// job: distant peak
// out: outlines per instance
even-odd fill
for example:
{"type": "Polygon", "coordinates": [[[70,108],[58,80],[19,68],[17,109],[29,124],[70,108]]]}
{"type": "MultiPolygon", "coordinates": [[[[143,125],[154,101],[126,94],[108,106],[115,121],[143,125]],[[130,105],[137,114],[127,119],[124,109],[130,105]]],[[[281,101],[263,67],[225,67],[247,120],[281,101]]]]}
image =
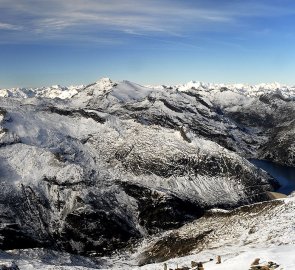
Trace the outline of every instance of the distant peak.
{"type": "Polygon", "coordinates": [[[268,89],[272,88],[273,89],[277,88],[281,88],[282,85],[280,83],[276,82],[271,82],[273,83],[261,83],[256,86],[259,87],[268,89]]]}
{"type": "Polygon", "coordinates": [[[53,85],[49,88],[56,89],[62,89],[67,88],[58,84],[55,85],[53,85]]]}
{"type": "Polygon", "coordinates": [[[102,84],[100,83],[107,83],[105,84],[110,83],[112,83],[111,79],[107,77],[103,77],[99,79],[96,83],[102,84]]]}
{"type": "Polygon", "coordinates": [[[53,88],[58,88],[62,87],[58,84],[50,86],[53,88]]]}
{"type": "Polygon", "coordinates": [[[97,91],[102,91],[109,90],[114,87],[115,83],[113,82],[112,81],[110,78],[106,77],[103,77],[101,78],[97,81],[96,82],[91,84],[87,86],[87,88],[90,87],[92,88],[93,86],[96,90],[97,91]]]}

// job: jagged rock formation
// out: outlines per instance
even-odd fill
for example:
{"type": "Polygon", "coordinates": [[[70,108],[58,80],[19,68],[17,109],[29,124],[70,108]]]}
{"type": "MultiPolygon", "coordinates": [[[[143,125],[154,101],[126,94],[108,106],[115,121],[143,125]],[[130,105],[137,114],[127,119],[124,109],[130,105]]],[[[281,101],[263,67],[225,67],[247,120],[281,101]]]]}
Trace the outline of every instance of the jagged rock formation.
{"type": "MultiPolygon", "coordinates": [[[[245,106],[233,111],[233,106],[239,106],[235,98],[230,106],[219,102],[217,96],[203,90],[189,89],[182,91],[175,88],[155,89],[139,86],[130,82],[114,83],[106,78],[98,82],[79,89],[68,99],[50,99],[50,91],[24,99],[12,97],[0,99],[1,130],[0,139],[0,179],[2,186],[0,193],[1,222],[0,227],[0,247],[4,249],[38,247],[49,247],[81,254],[108,254],[127,245],[128,241],[165,229],[177,228],[185,223],[203,215],[204,211],[213,207],[231,208],[268,199],[267,192],[276,186],[276,182],[268,175],[251,164],[244,157],[259,155],[275,159],[267,155],[268,139],[273,131],[293,119],[285,118],[276,124],[272,119],[276,117],[272,111],[270,123],[260,127],[262,114],[252,119],[255,109],[244,112],[245,106]],[[267,135],[265,131],[270,125],[272,129],[267,135]]],[[[251,99],[253,106],[257,103],[263,113],[268,110],[267,102],[251,99]]],[[[292,101],[279,100],[277,107],[282,108],[285,102],[290,102],[289,111],[294,109],[292,101]]],[[[290,144],[290,156],[294,153],[290,144]]],[[[279,156],[281,147],[277,144],[279,156]]]]}

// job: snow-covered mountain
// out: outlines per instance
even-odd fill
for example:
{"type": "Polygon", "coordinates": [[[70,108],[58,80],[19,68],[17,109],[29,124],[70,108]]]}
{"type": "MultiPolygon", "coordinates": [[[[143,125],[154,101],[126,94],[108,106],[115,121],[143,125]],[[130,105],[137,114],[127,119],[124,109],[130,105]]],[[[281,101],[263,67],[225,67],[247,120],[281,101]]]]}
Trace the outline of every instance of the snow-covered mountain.
{"type": "Polygon", "coordinates": [[[264,159],[290,166],[295,166],[295,121],[294,88],[276,85],[247,86],[243,85],[219,85],[191,82],[185,85],[153,87],[145,87],[128,81],[113,82],[107,77],[86,86],[68,87],[55,86],[39,89],[22,89],[0,90],[0,164],[1,196],[0,245],[1,249],[47,248],[84,255],[109,255],[142,239],[166,230],[175,229],[202,216],[207,209],[215,208],[232,209],[236,207],[270,199],[268,191],[273,190],[279,185],[272,177],[249,162],[248,158],[264,159]]]}

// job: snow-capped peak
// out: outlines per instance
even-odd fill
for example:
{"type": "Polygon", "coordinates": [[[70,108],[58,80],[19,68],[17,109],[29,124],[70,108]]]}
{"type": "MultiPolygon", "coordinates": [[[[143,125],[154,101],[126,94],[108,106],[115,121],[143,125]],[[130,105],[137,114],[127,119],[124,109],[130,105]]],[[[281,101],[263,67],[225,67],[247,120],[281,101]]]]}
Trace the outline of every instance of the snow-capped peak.
{"type": "Polygon", "coordinates": [[[52,85],[51,88],[54,89],[62,89],[62,90],[67,88],[60,85],[56,84],[58,85],[52,85]]]}
{"type": "Polygon", "coordinates": [[[198,81],[189,81],[188,83],[181,85],[176,85],[176,88],[180,91],[186,91],[190,89],[208,89],[208,84],[198,81]]]}
{"type": "Polygon", "coordinates": [[[282,85],[281,84],[277,82],[272,82],[274,83],[261,83],[256,85],[256,87],[264,89],[268,89],[273,90],[282,88],[282,85]]]}
{"type": "Polygon", "coordinates": [[[103,90],[107,90],[111,89],[114,85],[114,84],[111,80],[110,78],[104,77],[95,82],[96,86],[97,86],[101,89],[103,90]]]}

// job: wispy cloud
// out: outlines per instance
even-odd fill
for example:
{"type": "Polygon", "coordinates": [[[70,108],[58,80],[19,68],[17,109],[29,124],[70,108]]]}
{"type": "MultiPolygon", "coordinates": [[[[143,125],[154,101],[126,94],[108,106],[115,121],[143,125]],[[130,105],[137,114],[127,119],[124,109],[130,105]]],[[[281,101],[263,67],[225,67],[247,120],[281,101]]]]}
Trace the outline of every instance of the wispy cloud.
{"type": "MultiPolygon", "coordinates": [[[[243,17],[258,16],[274,16],[290,12],[290,10],[282,8],[275,8],[262,2],[250,1],[215,1],[211,0],[205,1],[195,0],[195,1],[155,0],[67,0],[53,0],[49,1],[43,0],[0,0],[1,17],[4,19],[5,23],[0,23],[0,30],[21,30],[27,34],[18,36],[23,39],[26,37],[31,40],[39,40],[51,38],[56,39],[65,39],[69,37],[79,40],[85,38],[88,34],[88,39],[98,40],[98,36],[103,40],[107,40],[111,41],[110,33],[118,33],[122,35],[163,35],[180,36],[189,31],[199,32],[200,31],[225,29],[236,24],[239,19],[243,17]]],[[[17,41],[17,35],[12,37],[17,41]]],[[[11,35],[5,38],[11,38],[11,35]]]]}
{"type": "Polygon", "coordinates": [[[7,23],[1,23],[0,21],[0,30],[8,30],[15,31],[22,30],[22,27],[20,26],[7,23]]]}

